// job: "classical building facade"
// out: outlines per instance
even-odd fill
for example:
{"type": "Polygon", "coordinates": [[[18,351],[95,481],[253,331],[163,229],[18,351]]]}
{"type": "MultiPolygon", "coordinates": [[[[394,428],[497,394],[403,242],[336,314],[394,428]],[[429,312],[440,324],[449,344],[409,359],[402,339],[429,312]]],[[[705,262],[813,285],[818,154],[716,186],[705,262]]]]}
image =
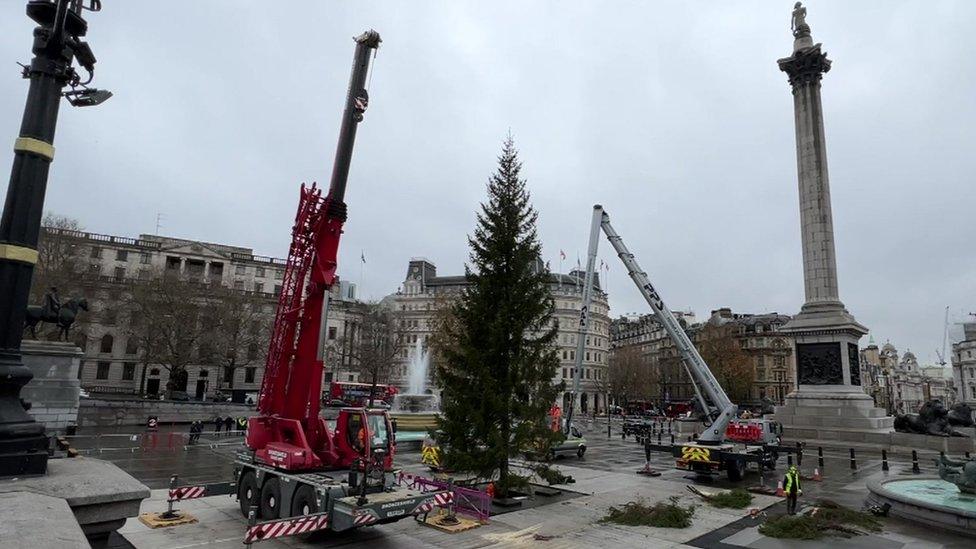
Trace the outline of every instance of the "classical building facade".
{"type": "MultiPolygon", "coordinates": [[[[405,279],[399,291],[386,297],[383,301],[395,311],[406,334],[406,348],[403,352],[393,382],[405,388],[407,384],[409,361],[417,343],[424,345],[432,332],[436,313],[456,298],[467,284],[465,276],[438,276],[435,264],[424,258],[414,258],[409,261],[405,279]]],[[[580,406],[583,411],[604,410],[606,405],[607,381],[606,373],[610,323],[608,313],[607,294],[601,290],[598,276],[594,282],[595,289],[582,366],[580,406]]],[[[551,274],[549,286],[556,308],[554,316],[558,323],[557,353],[562,363],[553,381],[566,383],[567,390],[563,396],[563,407],[569,402],[578,337],[576,328],[582,299],[583,272],[573,271],[568,274],[551,274]]],[[[427,375],[432,376],[434,368],[430,368],[427,375]]],[[[431,378],[429,386],[436,385],[431,378]]]]}
{"type": "MultiPolygon", "coordinates": [[[[163,365],[144,361],[137,339],[130,336],[125,315],[118,314],[132,286],[160,277],[175,276],[196,284],[234,290],[260,308],[264,329],[270,330],[286,264],[284,259],[255,255],[250,248],[145,234],[134,238],[54,228],[43,228],[40,246],[42,256],[56,246],[61,260],[58,267],[73,273],[60,289],[62,302],[74,296],[87,298],[89,311],[81,314],[79,325],[72,338],[84,351],[80,373],[81,387],[94,394],[157,396],[165,390],[169,372],[163,365]]],[[[254,345],[247,349],[243,366],[228,370],[212,362],[200,360],[187,366],[187,392],[191,399],[209,399],[219,391],[241,402],[257,393],[263,378],[266,345],[254,345]]],[[[355,286],[342,281],[334,287],[326,332],[331,361],[327,357],[325,379],[357,380],[357,376],[350,368],[347,352],[340,347],[344,334],[356,324],[362,304],[355,299],[355,286]]]]}
{"type": "MultiPolygon", "coordinates": [[[[712,311],[708,321],[697,323],[691,311],[674,313],[696,346],[700,346],[707,337],[714,337],[715,332],[705,329],[709,327],[721,327],[722,334],[729,334],[752,362],[747,386],[749,395],[736,404],[759,406],[763,395],[780,403],[795,385],[795,363],[791,337],[779,329],[791,318],[777,313],[757,314],[733,313],[728,307],[712,311]]],[[[658,391],[655,400],[676,402],[692,400],[696,393],[681,364],[674,343],[654,317],[649,314],[636,317],[622,317],[614,320],[611,327],[612,349],[636,347],[644,358],[649,371],[656,375],[658,391]]]]}
{"type": "Polygon", "coordinates": [[[953,375],[958,401],[967,403],[971,407],[976,408],[976,322],[968,322],[963,324],[963,339],[952,345],[951,359],[953,375]]]}
{"type": "Polygon", "coordinates": [[[944,368],[937,366],[920,366],[914,353],[907,351],[900,356],[895,346],[888,342],[879,348],[871,339],[868,346],[861,350],[860,355],[862,367],[861,371],[862,387],[867,394],[873,398],[877,407],[885,409],[889,415],[898,414],[916,413],[923,403],[936,398],[949,407],[955,402],[955,384],[948,377],[944,368]]]}

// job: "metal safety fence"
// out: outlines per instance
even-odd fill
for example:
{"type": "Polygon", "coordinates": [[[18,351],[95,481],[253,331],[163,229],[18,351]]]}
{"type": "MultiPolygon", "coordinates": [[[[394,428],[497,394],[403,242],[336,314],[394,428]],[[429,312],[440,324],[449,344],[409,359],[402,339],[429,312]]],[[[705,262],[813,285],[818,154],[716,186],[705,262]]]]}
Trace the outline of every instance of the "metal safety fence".
{"type": "Polygon", "coordinates": [[[451,481],[438,480],[401,472],[397,476],[396,482],[399,485],[424,492],[440,491],[445,490],[451,493],[453,497],[453,503],[455,512],[470,516],[483,523],[487,523],[490,517],[491,507],[491,498],[487,492],[470,488],[458,486],[451,481]]]}

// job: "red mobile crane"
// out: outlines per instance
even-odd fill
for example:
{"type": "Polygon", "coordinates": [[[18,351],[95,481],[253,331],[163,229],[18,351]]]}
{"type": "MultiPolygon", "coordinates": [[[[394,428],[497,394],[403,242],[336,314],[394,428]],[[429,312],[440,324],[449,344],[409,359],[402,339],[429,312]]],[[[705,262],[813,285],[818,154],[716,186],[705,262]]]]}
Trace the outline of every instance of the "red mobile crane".
{"type": "Polygon", "coordinates": [[[422,493],[395,487],[393,482],[392,461],[395,450],[392,425],[386,411],[347,407],[340,410],[334,433],[319,414],[322,387],[324,331],[329,292],[336,279],[338,245],[346,215],[344,196],[358,122],[362,121],[368,102],[366,86],[371,54],[381,43],[379,34],[371,30],[355,38],[356,50],[328,194],[324,198],[319,187],[302,185],[299,204],[266,363],[266,369],[257,405],[258,415],[249,419],[245,440],[246,450],[239,452],[235,461],[235,480],[242,513],[247,516],[251,506],[257,506],[259,517],[266,520],[319,513],[327,514],[328,528],[338,531],[379,522],[391,522],[429,509],[441,492],[422,493]],[[346,476],[325,474],[347,468],[346,476]]]}

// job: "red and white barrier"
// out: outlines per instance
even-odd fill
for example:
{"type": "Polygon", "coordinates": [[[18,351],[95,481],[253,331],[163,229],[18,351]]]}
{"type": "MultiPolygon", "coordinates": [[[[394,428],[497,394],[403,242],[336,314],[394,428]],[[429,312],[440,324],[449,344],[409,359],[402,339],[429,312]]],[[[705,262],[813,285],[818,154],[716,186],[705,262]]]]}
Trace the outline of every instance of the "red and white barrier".
{"type": "Polygon", "coordinates": [[[412,513],[412,514],[416,515],[428,513],[437,507],[443,507],[454,502],[454,498],[452,492],[443,492],[435,495],[433,501],[424,503],[416,507],[412,513]]]}
{"type": "Polygon", "coordinates": [[[169,491],[169,500],[176,501],[200,498],[206,496],[206,486],[184,486],[186,487],[172,488],[169,491]]]}
{"type": "Polygon", "coordinates": [[[282,537],[303,534],[325,529],[328,527],[329,513],[322,513],[262,523],[249,527],[244,536],[244,543],[247,544],[282,537]]]}

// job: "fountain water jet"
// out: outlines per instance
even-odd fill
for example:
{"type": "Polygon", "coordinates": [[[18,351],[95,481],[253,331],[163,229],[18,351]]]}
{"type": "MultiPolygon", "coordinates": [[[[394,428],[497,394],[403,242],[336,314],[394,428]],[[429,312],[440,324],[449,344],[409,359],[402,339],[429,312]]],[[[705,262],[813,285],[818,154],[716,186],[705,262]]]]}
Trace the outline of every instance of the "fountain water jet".
{"type": "MultiPolygon", "coordinates": [[[[429,429],[435,427],[439,410],[439,396],[428,393],[427,384],[427,376],[429,368],[429,354],[423,348],[419,338],[411,355],[408,370],[408,387],[406,392],[395,396],[390,413],[391,417],[396,420],[398,431],[425,432],[429,429]]],[[[405,438],[406,433],[399,433],[398,440],[405,438]]]]}

